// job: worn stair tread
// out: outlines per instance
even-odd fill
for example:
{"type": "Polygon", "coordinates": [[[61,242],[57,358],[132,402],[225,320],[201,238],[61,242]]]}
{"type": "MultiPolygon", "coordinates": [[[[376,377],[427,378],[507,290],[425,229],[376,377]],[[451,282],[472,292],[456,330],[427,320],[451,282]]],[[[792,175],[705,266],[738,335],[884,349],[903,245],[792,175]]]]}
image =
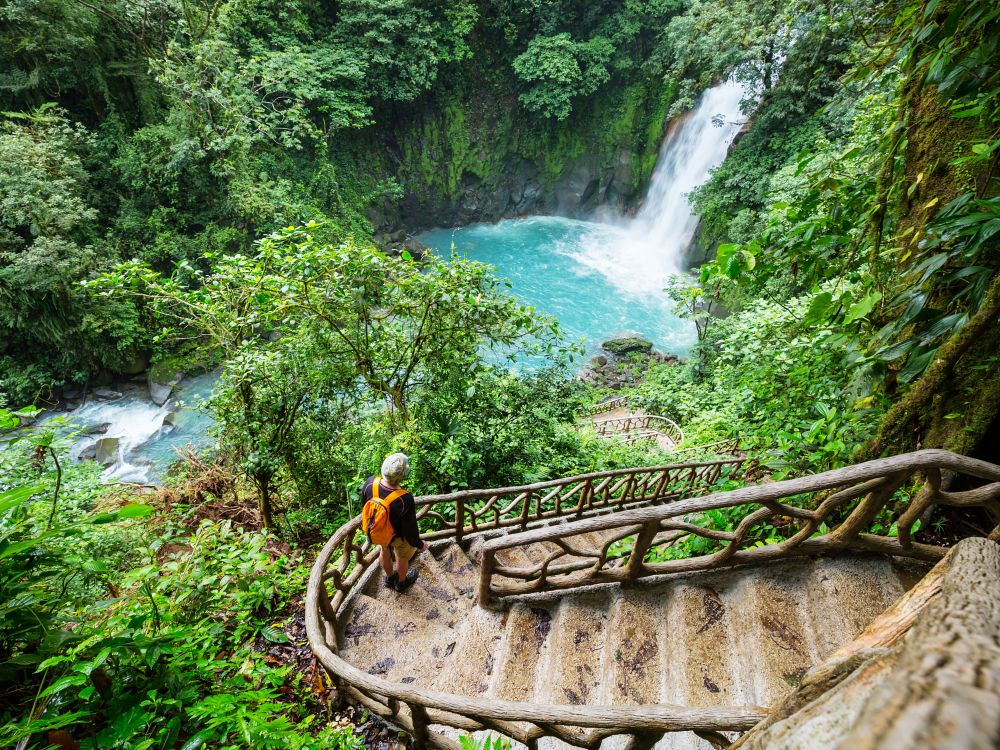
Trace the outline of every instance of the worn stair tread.
{"type": "Polygon", "coordinates": [[[542,675],[539,700],[550,703],[578,705],[603,703],[602,689],[605,646],[610,595],[606,593],[574,595],[563,599],[559,605],[558,626],[550,636],[552,658],[550,668],[542,675]]]}
{"type": "Polygon", "coordinates": [[[448,668],[442,671],[434,681],[434,689],[473,697],[487,694],[493,676],[502,644],[507,612],[495,612],[476,608],[470,612],[459,634],[458,644],[449,660],[448,668]]]}
{"type": "Polygon", "coordinates": [[[417,557],[411,567],[419,572],[417,580],[409,589],[401,593],[382,585],[383,577],[380,570],[377,577],[378,585],[372,596],[391,607],[405,610],[418,618],[428,621],[438,621],[434,624],[450,627],[460,624],[464,618],[466,611],[472,607],[472,600],[460,593],[451,583],[438,561],[425,554],[417,557]]]}
{"type": "Polygon", "coordinates": [[[353,602],[340,638],[340,653],[343,658],[366,672],[395,682],[410,683],[419,680],[426,683],[435,676],[457,644],[459,634],[456,630],[422,620],[408,609],[389,606],[379,600],[363,595],[353,602]]]}
{"type": "MultiPolygon", "coordinates": [[[[696,706],[771,705],[792,690],[802,671],[853,637],[919,578],[919,566],[866,555],[790,560],[763,567],[734,569],[675,576],[626,588],[613,586],[588,592],[566,592],[559,598],[512,600],[505,612],[492,612],[475,607],[468,595],[479,570],[458,546],[443,549],[436,560],[423,555],[414,563],[422,572],[417,584],[403,595],[372,585],[376,598],[362,597],[353,605],[340,636],[343,656],[360,668],[391,680],[413,682],[459,695],[562,704],[654,705],[660,703],[696,706]]],[[[700,738],[684,733],[665,736],[659,746],[673,750],[708,747],[700,738]]]]}
{"type": "Polygon", "coordinates": [[[800,566],[786,564],[764,569],[754,569],[743,574],[740,585],[746,592],[741,609],[743,624],[741,629],[749,657],[755,690],[753,702],[759,705],[773,705],[797,687],[808,668],[818,661],[817,649],[813,643],[807,622],[809,571],[800,566]]]}
{"type": "Polygon", "coordinates": [[[734,612],[740,603],[737,579],[731,576],[700,576],[678,582],[670,588],[666,607],[664,647],[668,665],[665,701],[683,705],[702,706],[738,705],[745,702],[745,684],[738,674],[739,646],[734,635],[734,612]]]}
{"type": "Polygon", "coordinates": [[[448,582],[459,594],[471,600],[475,593],[479,581],[478,568],[466,553],[455,543],[449,545],[436,559],[448,582]]]}
{"type": "Polygon", "coordinates": [[[546,608],[519,603],[511,607],[506,620],[504,642],[499,665],[494,665],[497,672],[490,690],[491,697],[516,701],[530,701],[534,698],[538,666],[545,663],[549,648],[549,636],[554,624],[553,612],[546,608]]]}
{"type": "Polygon", "coordinates": [[[614,705],[650,705],[660,702],[661,678],[663,667],[661,663],[660,631],[662,624],[662,605],[658,596],[631,591],[625,595],[617,598],[609,618],[606,648],[608,652],[606,675],[607,703],[614,705]]]}

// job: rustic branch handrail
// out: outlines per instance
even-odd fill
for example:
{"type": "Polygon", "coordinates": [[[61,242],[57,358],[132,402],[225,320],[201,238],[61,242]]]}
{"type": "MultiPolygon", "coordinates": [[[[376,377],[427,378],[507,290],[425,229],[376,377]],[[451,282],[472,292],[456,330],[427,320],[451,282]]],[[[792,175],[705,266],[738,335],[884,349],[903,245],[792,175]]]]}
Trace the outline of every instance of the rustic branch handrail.
{"type": "Polygon", "coordinates": [[[947,548],[913,542],[912,526],[935,505],[1000,507],[1000,467],[942,450],[923,450],[795,479],[749,487],[652,507],[639,508],[500,537],[484,543],[478,602],[485,607],[497,597],[581,587],[671,573],[690,572],[796,556],[855,550],[878,552],[930,561],[940,560],[947,548]],[[516,569],[497,567],[495,557],[501,550],[547,542],[561,545],[569,536],[625,529],[619,536],[632,542],[612,556],[606,550],[575,551],[573,569],[552,565],[568,554],[564,549],[553,550],[531,567],[516,569]],[[926,484],[896,521],[897,539],[866,533],[878,513],[886,508],[894,493],[918,472],[928,475],[926,484]],[[651,549],[671,546],[691,534],[719,543],[719,549],[707,555],[655,562],[644,561],[651,549]],[[799,526],[783,542],[753,547],[752,528],[778,518],[799,526]],[[733,531],[714,529],[703,523],[705,512],[748,505],[761,506],[745,514],[733,531]],[[955,471],[994,483],[960,494],[940,490],[940,471],[955,471]],[[779,502],[796,496],[839,490],[821,499],[814,510],[779,502]],[[828,522],[832,529],[816,537],[821,524],[828,522]],[[841,521],[833,519],[834,512],[849,510],[841,521]],[[672,531],[658,543],[656,535],[672,531]],[[863,497],[854,509],[846,506],[863,497]],[[496,585],[494,576],[507,579],[496,585]]]}
{"type": "MultiPolygon", "coordinates": [[[[512,545],[556,541],[559,552],[544,562],[554,589],[682,570],[769,560],[792,555],[857,548],[937,560],[945,550],[913,541],[909,532],[916,519],[935,504],[991,505],[1000,512],[1000,467],[943,451],[927,450],[808,477],[684,500],[685,494],[710,487],[727,471],[741,471],[743,458],[599,472],[516,487],[474,490],[417,498],[418,515],[435,526],[424,537],[461,541],[513,529],[516,533],[484,541],[480,587],[481,604],[509,593],[492,587],[494,574],[519,573],[530,588],[546,577],[531,579],[532,571],[514,571],[497,566],[496,552],[512,545]],[[655,564],[646,563],[644,548],[674,542],[699,528],[691,514],[749,503],[760,504],[733,532],[710,530],[710,535],[728,546],[706,557],[655,564]],[[933,477],[898,522],[899,539],[887,539],[851,531],[867,527],[895,490],[917,471],[933,477]],[[784,543],[747,550],[737,549],[751,529],[766,516],[782,515],[801,521],[803,528],[784,543]],[[569,551],[585,557],[589,551],[569,540],[583,531],[613,530],[595,557],[597,566],[577,559],[561,567],[552,563],[569,551]],[[994,483],[958,494],[940,491],[940,470],[957,471],[994,483]],[[863,497],[837,529],[821,537],[810,538],[823,516],[863,497]],[[778,502],[797,494],[835,490],[813,511],[778,502]],[[626,542],[636,537],[627,551],[609,555],[610,545],[626,542]]],[[[465,731],[493,729],[533,748],[541,736],[555,736],[576,746],[595,749],[611,734],[629,734],[639,747],[664,731],[692,731],[709,738],[746,730],[765,716],[768,710],[759,707],[603,706],[543,705],[460,696],[392,682],[364,672],[337,656],[337,621],[376,565],[377,552],[360,533],[360,518],[353,518],[329,539],[312,567],[306,601],[306,627],[311,648],[343,693],[414,735],[419,748],[429,744],[441,750],[460,750],[457,742],[431,729],[429,725],[446,725],[465,731]]]]}

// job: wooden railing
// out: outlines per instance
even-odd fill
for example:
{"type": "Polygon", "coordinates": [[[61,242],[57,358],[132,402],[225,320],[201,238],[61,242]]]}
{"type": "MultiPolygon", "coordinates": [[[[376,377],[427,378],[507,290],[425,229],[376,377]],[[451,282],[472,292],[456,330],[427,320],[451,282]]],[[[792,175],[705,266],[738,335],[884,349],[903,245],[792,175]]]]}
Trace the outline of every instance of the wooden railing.
{"type": "Polygon", "coordinates": [[[744,451],[740,438],[729,438],[713,442],[685,448],[674,451],[673,456],[679,456],[694,453],[701,453],[713,455],[741,455],[744,451]]]}
{"type": "Polygon", "coordinates": [[[658,435],[666,435],[674,447],[678,447],[683,443],[684,435],[680,427],[670,419],[662,416],[641,414],[603,419],[593,421],[594,428],[599,437],[612,438],[619,438],[629,442],[637,440],[654,438],[658,435]]]}
{"type": "Polygon", "coordinates": [[[626,408],[629,402],[629,397],[626,395],[604,400],[591,405],[587,410],[587,415],[592,416],[611,411],[618,408],[626,408]]]}
{"type": "Polygon", "coordinates": [[[957,507],[984,506],[1000,519],[1000,467],[941,450],[924,450],[786,481],[771,483],[578,521],[555,528],[537,529],[489,540],[483,545],[478,602],[485,607],[499,597],[628,581],[649,576],[709,570],[725,566],[766,562],[797,556],[862,550],[937,562],[948,548],[916,542],[913,538],[914,525],[939,505],[957,507]],[[500,565],[496,557],[503,549],[541,545],[545,552],[536,563],[519,569],[500,565]],[[971,491],[949,492],[942,489],[942,471],[955,472],[992,482],[971,491]],[[699,536],[709,551],[699,555],[677,554],[677,547],[699,536]],[[895,495],[919,475],[924,477],[923,486],[910,501],[895,495]],[[599,531],[604,541],[599,549],[589,548],[573,539],[599,531]],[[761,544],[763,527],[780,528],[784,541],[761,544]],[[719,517],[729,518],[732,528],[720,528],[719,517]],[[876,519],[885,533],[870,533],[876,519]]]}
{"type": "MultiPolygon", "coordinates": [[[[986,506],[1000,517],[1000,467],[940,450],[927,450],[853,466],[819,475],[689,499],[689,495],[706,490],[726,473],[738,475],[744,464],[742,458],[595,473],[524,486],[417,498],[425,539],[469,542],[472,537],[512,533],[484,541],[479,604],[524,591],[557,590],[653,575],[769,561],[794,556],[859,549],[931,560],[942,558],[945,548],[914,542],[911,530],[935,505],[986,506]],[[555,545],[553,556],[531,569],[519,570],[498,567],[496,554],[506,548],[540,543],[555,545]],[[666,549],[692,534],[718,544],[718,549],[702,557],[655,562],[655,549],[666,549]],[[704,516],[710,511],[752,505],[732,531],[713,529],[704,516]],[[992,482],[962,493],[942,490],[942,472],[956,472],[992,482]],[[764,523],[785,523],[786,542],[752,547],[755,528],[764,523]],[[927,480],[918,494],[901,508],[889,503],[895,492],[919,473],[927,480]],[[583,549],[567,540],[590,531],[612,532],[612,539],[597,551],[583,549]],[[883,508],[896,522],[898,538],[865,533],[883,508]],[[580,558],[559,568],[559,558],[580,558]],[[832,529],[816,536],[825,521],[832,529]]],[[[461,750],[457,742],[432,729],[433,724],[465,731],[494,730],[536,749],[540,737],[556,737],[576,747],[595,749],[610,735],[627,735],[632,750],[648,750],[666,732],[690,731],[717,743],[727,742],[724,732],[743,732],[768,715],[761,707],[605,706],[544,705],[461,696],[388,681],[364,672],[336,655],[339,619],[376,566],[377,550],[366,543],[357,517],[340,528],[323,547],[311,571],[306,602],[306,627],[311,648],[342,693],[413,735],[417,749],[461,750]]]]}
{"type": "MultiPolygon", "coordinates": [[[[358,594],[369,572],[375,567],[379,548],[370,546],[360,530],[360,516],[343,525],[327,542],[311,570],[306,606],[307,635],[313,652],[344,693],[376,714],[393,721],[415,736],[418,746],[432,745],[443,750],[460,750],[457,742],[427,728],[433,723],[467,731],[494,729],[533,748],[541,736],[556,736],[578,747],[595,748],[608,736],[628,733],[650,746],[665,731],[697,731],[709,737],[724,731],[743,731],[754,724],[767,713],[758,707],[699,709],[678,706],[606,707],[592,714],[592,707],[556,706],[468,698],[390,682],[357,669],[337,655],[337,630],[349,599],[358,594]]],[[[416,498],[423,538],[432,543],[445,540],[467,543],[476,537],[528,530],[628,509],[643,504],[669,502],[706,491],[723,477],[739,477],[744,458],[737,456],[719,460],[598,472],[517,487],[477,490],[416,498]]]]}

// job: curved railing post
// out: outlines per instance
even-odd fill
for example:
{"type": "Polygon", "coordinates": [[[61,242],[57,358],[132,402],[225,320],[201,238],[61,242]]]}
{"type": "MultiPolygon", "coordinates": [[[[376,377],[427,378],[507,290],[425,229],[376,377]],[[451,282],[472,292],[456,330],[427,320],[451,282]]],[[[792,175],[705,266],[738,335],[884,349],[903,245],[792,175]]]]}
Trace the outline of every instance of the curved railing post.
{"type": "Polygon", "coordinates": [[[454,538],[456,543],[461,545],[463,540],[465,507],[464,496],[460,495],[456,498],[455,511],[455,523],[454,538]]]}
{"type": "Polygon", "coordinates": [[[493,605],[491,589],[491,584],[493,572],[495,568],[495,553],[491,550],[484,550],[482,555],[478,594],[478,605],[484,608],[489,608],[493,605]]]}
{"type": "Polygon", "coordinates": [[[626,580],[631,581],[637,577],[642,567],[645,555],[659,530],[659,520],[653,520],[645,523],[637,536],[628,560],[625,567],[625,574],[626,580]]]}

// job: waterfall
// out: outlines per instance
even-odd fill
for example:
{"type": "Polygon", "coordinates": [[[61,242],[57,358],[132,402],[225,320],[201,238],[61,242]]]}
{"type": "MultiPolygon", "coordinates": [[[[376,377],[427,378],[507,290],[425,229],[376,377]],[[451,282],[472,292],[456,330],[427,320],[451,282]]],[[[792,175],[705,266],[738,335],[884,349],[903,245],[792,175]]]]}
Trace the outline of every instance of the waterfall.
{"type": "Polygon", "coordinates": [[[646,198],[636,216],[611,226],[601,225],[582,242],[578,261],[602,274],[622,291],[632,296],[661,295],[668,276],[681,272],[681,256],[692,240],[698,224],[698,217],[692,213],[687,194],[706,180],[711,170],[723,161],[742,121],[740,102],[743,95],[742,87],[734,82],[728,81],[704,92],[694,110],[672,125],[662,145],[646,198]],[[719,127],[712,120],[720,116],[723,124],[719,127]]]}

